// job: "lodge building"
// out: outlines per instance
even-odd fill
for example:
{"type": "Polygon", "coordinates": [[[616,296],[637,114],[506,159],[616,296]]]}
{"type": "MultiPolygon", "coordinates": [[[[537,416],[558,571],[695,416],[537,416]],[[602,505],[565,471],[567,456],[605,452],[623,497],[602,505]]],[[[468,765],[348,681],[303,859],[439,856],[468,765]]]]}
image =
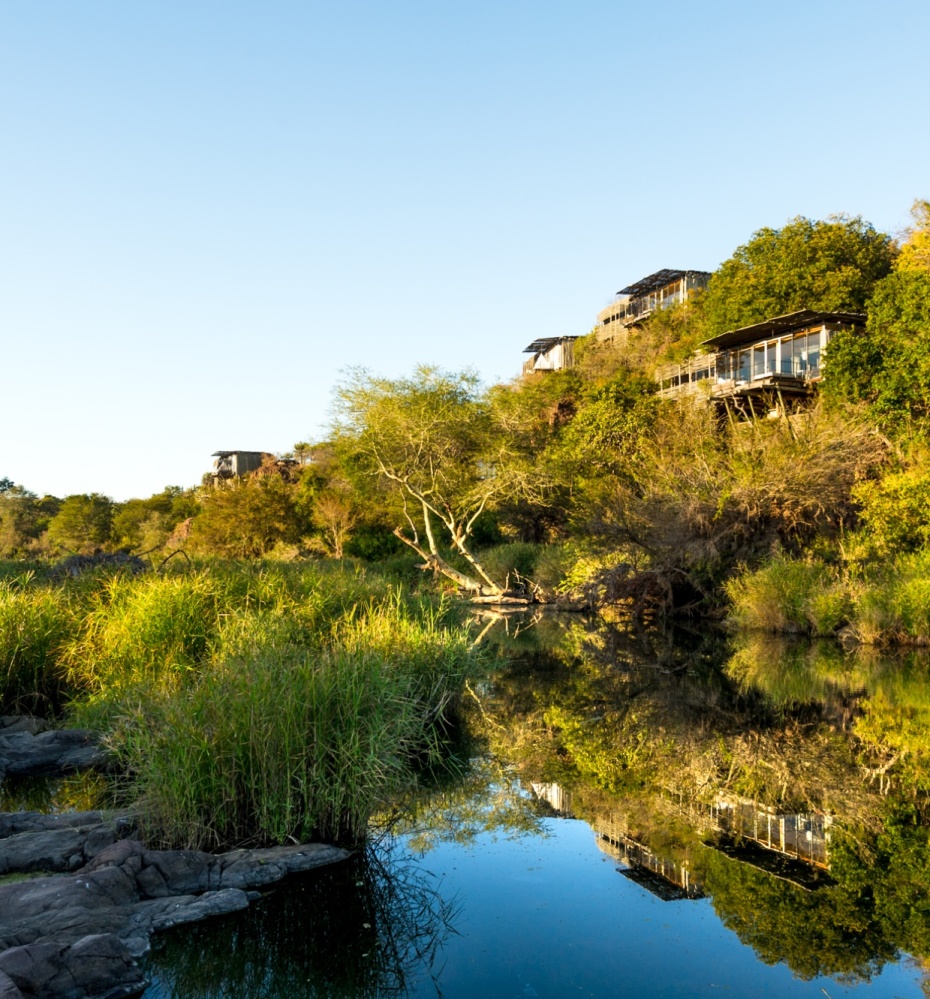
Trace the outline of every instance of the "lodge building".
{"type": "Polygon", "coordinates": [[[630,284],[616,293],[616,298],[598,314],[596,330],[599,339],[613,339],[619,334],[624,334],[658,310],[672,307],[685,301],[693,295],[695,291],[705,288],[711,275],[703,271],[664,269],[630,284]]]}
{"type": "Polygon", "coordinates": [[[681,364],[664,364],[655,371],[661,398],[701,397],[725,407],[732,404],[737,411],[755,413],[778,406],[785,412],[812,395],[822,376],[823,357],[831,337],[840,330],[864,328],[865,316],[859,313],[802,310],[718,335],[705,341],[701,349],[681,364]]]}

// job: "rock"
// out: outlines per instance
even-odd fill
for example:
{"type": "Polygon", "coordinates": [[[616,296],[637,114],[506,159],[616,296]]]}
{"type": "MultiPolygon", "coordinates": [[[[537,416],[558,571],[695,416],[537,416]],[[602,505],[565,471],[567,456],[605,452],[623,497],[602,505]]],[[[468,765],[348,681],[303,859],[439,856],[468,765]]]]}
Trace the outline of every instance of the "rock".
{"type": "Polygon", "coordinates": [[[54,996],[58,999],[83,999],[89,997],[108,999],[136,994],[147,984],[140,969],[124,943],[112,934],[93,934],[84,936],[71,945],[46,942],[12,948],[0,954],[0,969],[18,991],[11,995],[54,996]]]}
{"type": "Polygon", "coordinates": [[[108,817],[102,812],[44,815],[33,813],[0,814],[0,875],[15,872],[57,872],[76,871],[115,842],[134,833],[134,825],[128,817],[108,817]]]}
{"type": "MultiPolygon", "coordinates": [[[[247,893],[237,889],[224,889],[197,896],[182,896],[143,901],[135,907],[133,918],[133,929],[138,928],[142,934],[166,930],[173,927],[246,908],[250,901],[247,893]]],[[[126,939],[140,939],[134,934],[128,934],[126,939]]]]}
{"type": "Polygon", "coordinates": [[[12,775],[43,773],[59,773],[95,767],[106,767],[109,755],[99,746],[95,733],[78,729],[47,730],[34,733],[27,728],[8,728],[0,730],[0,771],[12,775]]]}
{"type": "Polygon", "coordinates": [[[65,576],[77,578],[87,571],[102,568],[129,573],[133,575],[149,571],[150,567],[143,559],[124,550],[110,553],[98,550],[91,554],[73,554],[60,561],[51,572],[52,578],[61,578],[65,576]]]}
{"type": "Polygon", "coordinates": [[[24,999],[21,993],[12,980],[4,972],[0,971],[0,999],[24,999]]]}
{"type": "Polygon", "coordinates": [[[45,720],[31,716],[0,716],[0,734],[9,734],[15,732],[25,731],[35,735],[48,729],[48,724],[45,720]]]}
{"type": "Polygon", "coordinates": [[[100,813],[85,813],[69,828],[63,821],[67,816],[32,816],[4,823],[10,834],[0,840],[0,850],[31,838],[47,845],[32,851],[60,858],[71,848],[76,856],[88,850],[91,841],[101,848],[76,874],[52,876],[0,886],[0,976],[1,999],[21,999],[40,994],[51,999],[113,999],[138,992],[144,983],[134,960],[148,949],[151,933],[248,906],[251,890],[277,881],[289,874],[345,859],[350,852],[323,844],[234,851],[219,856],[197,851],[152,851],[136,840],[106,838],[121,831],[115,820],[110,820],[111,833],[101,834],[105,819],[95,824],[89,817],[100,813]]]}
{"type": "Polygon", "coordinates": [[[21,992],[41,993],[45,986],[61,971],[61,958],[63,951],[67,949],[58,944],[49,942],[11,948],[0,955],[0,969],[14,982],[21,992]]]}

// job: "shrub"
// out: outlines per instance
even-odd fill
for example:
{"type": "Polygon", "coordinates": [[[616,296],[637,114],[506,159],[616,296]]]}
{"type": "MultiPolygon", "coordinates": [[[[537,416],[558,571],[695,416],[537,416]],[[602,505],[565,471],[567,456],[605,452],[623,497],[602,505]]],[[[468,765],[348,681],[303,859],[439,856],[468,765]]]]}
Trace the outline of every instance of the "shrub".
{"type": "Polygon", "coordinates": [[[516,575],[528,578],[534,578],[535,570],[543,545],[525,542],[514,542],[483,549],[480,553],[479,558],[482,565],[491,577],[503,584],[509,575],[511,585],[516,585],[516,575]]]}
{"type": "Polygon", "coordinates": [[[830,634],[848,619],[848,598],[841,583],[837,581],[828,567],[818,560],[797,560],[780,556],[755,572],[746,572],[725,584],[725,590],[732,604],[732,618],[739,626],[776,632],[830,634]]]}

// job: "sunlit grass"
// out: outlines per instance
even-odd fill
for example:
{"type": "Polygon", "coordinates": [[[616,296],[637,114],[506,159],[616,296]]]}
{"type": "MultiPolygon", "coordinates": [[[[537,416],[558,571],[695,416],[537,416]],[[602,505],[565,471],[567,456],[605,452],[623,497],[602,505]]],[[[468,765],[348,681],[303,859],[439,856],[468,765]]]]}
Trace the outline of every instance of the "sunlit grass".
{"type": "Polygon", "coordinates": [[[68,720],[100,731],[127,773],[122,799],[138,811],[152,839],[165,843],[214,847],[250,842],[276,843],[320,837],[355,843],[363,838],[369,815],[393,790],[415,779],[417,765],[434,756],[451,705],[478,659],[465,630],[448,627],[449,606],[408,595],[399,586],[350,566],[217,563],[140,576],[104,573],[43,583],[29,574],[0,585],[0,647],[5,665],[3,696],[6,706],[47,707],[50,714],[68,701],[68,720]]]}

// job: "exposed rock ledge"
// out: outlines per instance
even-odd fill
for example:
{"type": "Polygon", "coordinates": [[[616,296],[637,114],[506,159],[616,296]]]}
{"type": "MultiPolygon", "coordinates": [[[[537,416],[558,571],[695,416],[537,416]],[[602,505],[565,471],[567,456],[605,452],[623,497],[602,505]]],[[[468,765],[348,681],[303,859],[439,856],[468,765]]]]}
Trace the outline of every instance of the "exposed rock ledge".
{"type": "Polygon", "coordinates": [[[151,933],[246,907],[256,888],[278,881],[286,875],[346,859],[350,852],[322,844],[243,850],[217,855],[193,851],[151,851],[135,840],[103,841],[119,831],[118,825],[92,820],[88,812],[83,816],[3,816],[6,839],[0,839],[0,858],[21,835],[32,838],[67,831],[66,822],[83,837],[78,845],[49,853],[70,864],[73,857],[95,854],[76,874],[45,877],[0,885],[0,999],[115,999],[138,994],[147,984],[135,959],[147,951],[151,933]],[[42,820],[59,819],[59,829],[43,828],[42,820]],[[31,822],[38,824],[32,831],[24,827],[31,822]]]}
{"type": "Polygon", "coordinates": [[[96,734],[89,731],[77,729],[49,729],[44,721],[30,717],[1,716],[0,721],[0,780],[6,775],[68,772],[92,768],[104,768],[108,763],[107,753],[99,746],[96,734]]]}

